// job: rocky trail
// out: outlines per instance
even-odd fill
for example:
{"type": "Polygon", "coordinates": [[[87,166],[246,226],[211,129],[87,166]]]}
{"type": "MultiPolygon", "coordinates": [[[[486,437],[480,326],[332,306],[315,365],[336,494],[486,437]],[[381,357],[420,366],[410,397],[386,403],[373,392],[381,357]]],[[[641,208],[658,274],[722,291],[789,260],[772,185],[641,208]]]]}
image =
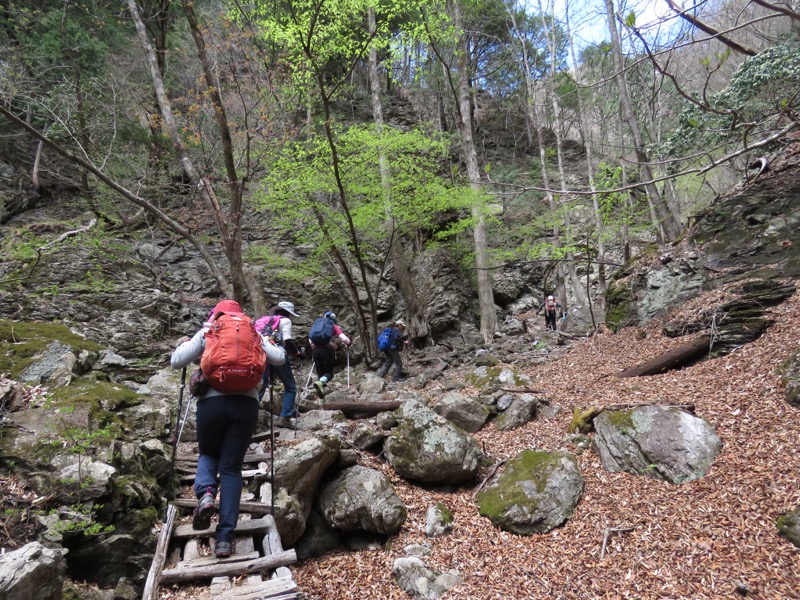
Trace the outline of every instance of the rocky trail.
{"type": "MultiPolygon", "coordinates": [[[[796,348],[800,333],[800,298],[796,295],[770,312],[777,321],[762,338],[727,355],[662,375],[622,379],[613,375],[686,341],[663,336],[661,323],[573,342],[557,359],[523,369],[533,378],[534,388],[563,409],[555,418],[535,420],[518,429],[501,433],[490,424],[474,436],[492,460],[508,459],[524,449],[575,451],[586,483],[583,496],[571,520],[548,534],[525,537],[503,532],[478,515],[473,496],[478,485],[456,489],[426,489],[406,483],[377,457],[366,455],[364,460],[390,477],[410,515],[401,533],[382,547],[334,553],[293,567],[296,581],[310,599],[349,598],[406,598],[392,577],[392,565],[408,544],[417,543],[431,547],[425,562],[434,570],[457,573],[465,583],[448,591],[445,598],[578,598],[800,598],[800,550],[778,535],[775,518],[800,504],[799,410],[786,402],[776,369],[796,348]],[[571,418],[571,408],[620,404],[694,404],[697,415],[709,421],[722,439],[724,448],[705,478],[679,485],[629,474],[604,472],[596,453],[578,447],[567,431],[571,418]],[[426,509],[440,501],[456,514],[453,532],[430,540],[424,534],[426,509]]],[[[697,311],[714,298],[710,293],[684,305],[681,311],[697,311]]]]}

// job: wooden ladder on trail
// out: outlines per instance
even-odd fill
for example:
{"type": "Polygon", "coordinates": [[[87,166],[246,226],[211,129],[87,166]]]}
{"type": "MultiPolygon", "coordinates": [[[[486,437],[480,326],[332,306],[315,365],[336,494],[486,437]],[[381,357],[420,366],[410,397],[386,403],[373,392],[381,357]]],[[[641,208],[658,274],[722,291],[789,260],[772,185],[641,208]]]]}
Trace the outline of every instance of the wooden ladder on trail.
{"type": "MultiPolygon", "coordinates": [[[[208,530],[194,530],[191,524],[176,525],[179,508],[195,508],[198,501],[192,497],[176,499],[169,505],[141,600],[158,600],[159,586],[172,584],[209,582],[209,593],[211,598],[223,600],[298,600],[303,597],[287,565],[297,562],[295,551],[283,549],[273,514],[272,497],[272,452],[251,452],[246,455],[242,471],[244,482],[240,514],[232,545],[232,552],[230,558],[218,559],[213,555],[216,517],[208,530]],[[204,549],[206,545],[210,548],[210,555],[205,555],[204,549]]],[[[197,457],[178,455],[175,468],[182,472],[181,483],[193,482],[197,464],[197,457]]],[[[275,441],[273,431],[253,436],[252,442],[275,441]]]]}

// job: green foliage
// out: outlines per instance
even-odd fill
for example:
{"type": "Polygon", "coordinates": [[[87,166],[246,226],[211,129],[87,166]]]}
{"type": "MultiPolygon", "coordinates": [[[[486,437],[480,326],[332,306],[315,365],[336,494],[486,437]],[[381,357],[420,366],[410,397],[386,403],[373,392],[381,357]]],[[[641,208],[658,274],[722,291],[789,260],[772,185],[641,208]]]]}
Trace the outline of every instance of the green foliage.
{"type": "Polygon", "coordinates": [[[744,134],[751,138],[757,133],[764,134],[779,125],[782,115],[796,111],[800,106],[797,90],[800,85],[800,48],[795,44],[784,44],[767,49],[744,61],[732,77],[727,87],[708,98],[708,105],[718,112],[712,112],[694,104],[687,104],[680,116],[678,128],[657,150],[659,156],[680,156],[698,149],[708,149],[722,143],[736,141],[744,134]]]}
{"type": "MultiPolygon", "coordinates": [[[[371,126],[359,126],[342,130],[335,128],[340,178],[349,202],[349,213],[360,245],[376,252],[392,234],[386,227],[390,221],[397,236],[417,232],[429,232],[441,239],[462,232],[471,222],[468,217],[458,216],[441,225],[441,217],[446,214],[459,214],[480,200],[469,186],[463,186],[441,176],[436,170],[446,157],[447,143],[415,131],[404,132],[386,127],[379,136],[371,126]],[[381,155],[388,162],[388,179],[385,187],[379,174],[381,155]]],[[[295,244],[309,251],[308,263],[313,264],[334,246],[341,248],[351,248],[350,223],[342,208],[328,140],[320,136],[283,148],[272,165],[269,176],[262,181],[262,189],[255,199],[258,206],[269,211],[268,220],[272,229],[296,240],[295,244]]],[[[311,267],[295,265],[285,272],[289,278],[297,277],[311,267]]],[[[278,269],[289,266],[272,256],[270,263],[278,269]]]]}

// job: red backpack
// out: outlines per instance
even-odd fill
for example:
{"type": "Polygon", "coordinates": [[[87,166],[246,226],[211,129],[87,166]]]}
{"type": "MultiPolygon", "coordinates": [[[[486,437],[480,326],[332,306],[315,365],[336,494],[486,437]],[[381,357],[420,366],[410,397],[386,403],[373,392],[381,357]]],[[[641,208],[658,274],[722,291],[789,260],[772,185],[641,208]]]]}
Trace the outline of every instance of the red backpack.
{"type": "Polygon", "coordinates": [[[205,335],[205,348],[202,355],[200,365],[202,371],[212,388],[221,392],[233,393],[246,392],[260,386],[267,361],[266,355],[262,347],[262,338],[256,331],[251,319],[242,312],[216,313],[209,330],[205,335]]]}

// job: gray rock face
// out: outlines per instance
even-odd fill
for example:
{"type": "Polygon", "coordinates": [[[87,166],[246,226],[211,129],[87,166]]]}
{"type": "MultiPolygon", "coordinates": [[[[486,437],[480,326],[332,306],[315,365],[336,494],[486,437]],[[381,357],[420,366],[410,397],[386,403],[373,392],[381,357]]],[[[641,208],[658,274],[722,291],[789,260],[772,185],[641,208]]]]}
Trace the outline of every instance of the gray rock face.
{"type": "Polygon", "coordinates": [[[472,480],[476,475],[482,454],[475,440],[462,430],[428,408],[420,400],[407,400],[396,412],[399,423],[386,440],[384,446],[387,459],[396,472],[407,479],[430,483],[449,484],[457,484],[472,480]]]}
{"type": "Polygon", "coordinates": [[[412,598],[416,600],[437,600],[449,589],[463,583],[461,579],[452,574],[444,574],[434,571],[427,567],[421,559],[413,556],[396,559],[393,565],[392,573],[400,587],[412,598]]]}
{"type": "Polygon", "coordinates": [[[51,343],[41,357],[27,368],[21,375],[21,381],[38,385],[46,382],[50,386],[55,387],[69,385],[73,377],[73,369],[77,361],[77,357],[71,348],[62,342],[55,341],[51,343]]]}
{"type": "Polygon", "coordinates": [[[490,413],[488,407],[472,397],[456,392],[451,392],[435,401],[431,408],[436,413],[468,432],[474,433],[480,430],[485,423],[490,413]]]}
{"type": "Polygon", "coordinates": [[[65,564],[63,558],[63,553],[61,549],[56,550],[48,548],[37,542],[31,542],[18,550],[0,554],[0,598],[7,600],[60,600],[62,596],[65,564]]]}
{"type": "Polygon", "coordinates": [[[319,506],[323,515],[331,526],[344,531],[354,531],[358,530],[385,535],[390,535],[398,532],[406,520],[407,512],[406,508],[395,492],[394,488],[388,478],[379,471],[361,466],[354,466],[339,474],[334,480],[322,489],[319,500],[319,506]]]}
{"type": "Polygon", "coordinates": [[[476,495],[479,513],[503,529],[522,535],[530,535],[534,533],[545,533],[562,524],[571,516],[583,492],[584,480],[578,468],[576,458],[565,452],[544,452],[525,450],[507,463],[498,479],[476,495]]]}
{"type": "Polygon", "coordinates": [[[622,471],[664,480],[677,484],[703,477],[722,448],[722,443],[711,425],[704,420],[675,408],[652,406],[643,406],[626,411],[605,411],[593,420],[596,431],[593,445],[605,469],[611,472],[622,471]]]}
{"type": "Polygon", "coordinates": [[[121,578],[126,578],[137,583],[144,583],[152,558],[152,550],[155,540],[149,540],[151,546],[131,535],[123,534],[115,534],[107,537],[94,539],[89,542],[70,549],[69,574],[74,579],[91,579],[103,587],[115,587],[121,578]]]}

